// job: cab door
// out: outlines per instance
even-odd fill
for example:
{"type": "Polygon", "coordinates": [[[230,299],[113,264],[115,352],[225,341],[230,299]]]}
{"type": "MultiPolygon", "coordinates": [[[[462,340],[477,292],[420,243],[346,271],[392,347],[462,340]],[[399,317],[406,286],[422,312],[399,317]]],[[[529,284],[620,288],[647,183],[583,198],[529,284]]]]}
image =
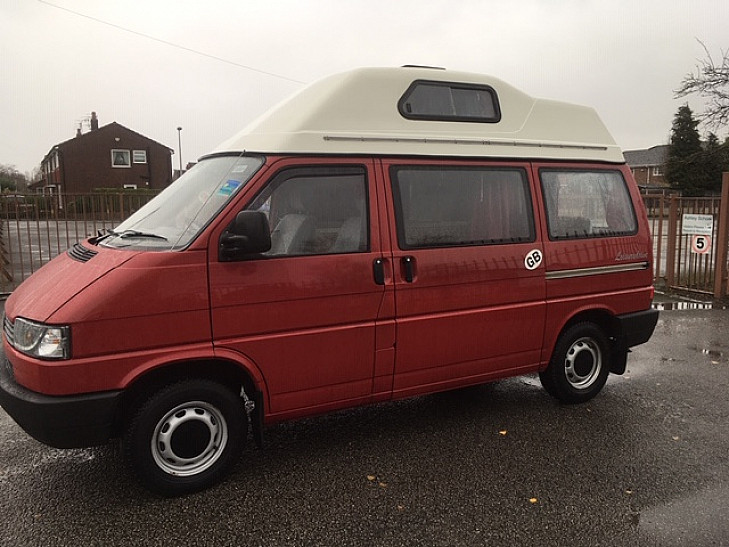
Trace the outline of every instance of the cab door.
{"type": "Polygon", "coordinates": [[[371,401],[375,373],[376,321],[384,302],[385,284],[376,282],[372,264],[382,258],[373,161],[353,160],[309,159],[274,163],[268,172],[273,174],[250,191],[242,205],[229,213],[211,242],[210,283],[213,336],[216,353],[246,360],[259,370],[267,390],[267,415],[293,416],[371,401]],[[241,209],[264,211],[268,215],[272,244],[271,251],[237,262],[221,262],[214,249],[223,230],[241,209]]]}
{"type": "Polygon", "coordinates": [[[393,390],[396,397],[449,388],[535,370],[539,367],[545,316],[545,285],[542,249],[533,207],[534,198],[528,165],[519,163],[420,162],[391,160],[383,162],[386,190],[389,196],[390,239],[396,310],[396,352],[393,390]]]}

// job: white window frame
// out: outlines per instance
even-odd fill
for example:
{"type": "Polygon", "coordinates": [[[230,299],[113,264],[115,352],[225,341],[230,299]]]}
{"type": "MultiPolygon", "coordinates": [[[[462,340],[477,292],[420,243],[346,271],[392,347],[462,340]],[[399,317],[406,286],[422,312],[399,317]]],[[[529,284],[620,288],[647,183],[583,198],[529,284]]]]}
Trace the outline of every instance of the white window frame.
{"type": "Polygon", "coordinates": [[[111,149],[111,164],[113,168],[131,168],[131,154],[129,150],[121,149],[111,149]],[[121,153],[125,156],[127,160],[127,164],[115,164],[115,154],[121,153]]]}
{"type": "Polygon", "coordinates": [[[124,184],[123,187],[123,189],[127,190],[128,189],[134,190],[138,189],[138,188],[137,184],[124,184]]]}
{"type": "Polygon", "coordinates": [[[132,151],[132,162],[135,164],[147,164],[147,150],[141,150],[137,149],[132,151]]]}

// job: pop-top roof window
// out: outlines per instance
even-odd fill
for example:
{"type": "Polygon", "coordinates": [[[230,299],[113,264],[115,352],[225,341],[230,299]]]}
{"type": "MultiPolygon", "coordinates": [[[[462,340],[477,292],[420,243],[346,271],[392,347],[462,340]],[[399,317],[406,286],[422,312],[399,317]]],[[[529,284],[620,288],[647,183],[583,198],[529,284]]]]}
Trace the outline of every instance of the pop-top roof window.
{"type": "Polygon", "coordinates": [[[443,121],[455,121],[493,123],[499,122],[501,116],[497,96],[495,90],[489,86],[482,85],[421,80],[416,80],[408,89],[399,101],[398,106],[401,115],[409,119],[443,121]]]}

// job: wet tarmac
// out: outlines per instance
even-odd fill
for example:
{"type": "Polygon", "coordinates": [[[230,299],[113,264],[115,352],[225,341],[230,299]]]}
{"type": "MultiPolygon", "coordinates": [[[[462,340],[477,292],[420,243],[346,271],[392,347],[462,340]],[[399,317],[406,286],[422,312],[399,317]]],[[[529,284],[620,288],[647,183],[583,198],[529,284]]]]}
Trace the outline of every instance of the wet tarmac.
{"type": "Polygon", "coordinates": [[[602,394],[587,404],[565,407],[544,393],[534,375],[483,386],[368,407],[267,428],[264,451],[249,445],[233,476],[215,489],[184,498],[166,500],[150,495],[136,484],[122,464],[118,445],[82,450],[54,450],[31,440],[0,409],[0,542],[3,546],[152,545],[358,546],[397,545],[458,546],[729,546],[729,432],[729,309],[663,309],[654,338],[632,352],[625,376],[611,376],[602,394]]]}
{"type": "Polygon", "coordinates": [[[727,303],[721,303],[710,300],[708,296],[702,299],[683,297],[670,294],[656,293],[652,308],[663,311],[684,310],[698,310],[721,309],[728,309],[727,303]]]}

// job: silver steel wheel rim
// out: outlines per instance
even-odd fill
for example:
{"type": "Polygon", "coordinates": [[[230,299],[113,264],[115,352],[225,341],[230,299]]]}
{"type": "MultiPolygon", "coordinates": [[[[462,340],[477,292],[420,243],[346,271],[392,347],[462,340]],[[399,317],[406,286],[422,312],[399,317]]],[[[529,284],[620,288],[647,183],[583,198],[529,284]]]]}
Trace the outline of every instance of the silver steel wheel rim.
{"type": "Polygon", "coordinates": [[[582,337],[574,342],[567,352],[565,360],[565,371],[566,377],[570,385],[575,388],[580,390],[588,388],[596,382],[602,368],[602,357],[600,349],[597,343],[592,338],[586,337],[582,337]]]}
{"type": "Polygon", "coordinates": [[[199,401],[185,402],[172,409],[158,422],[151,440],[151,450],[153,458],[158,467],[168,474],[178,476],[190,476],[198,474],[213,466],[220,458],[228,441],[228,431],[226,422],[221,412],[211,404],[199,401]],[[198,434],[207,432],[209,439],[195,447],[194,454],[183,454],[180,445],[187,444],[185,436],[190,427],[194,427],[198,434]]]}

